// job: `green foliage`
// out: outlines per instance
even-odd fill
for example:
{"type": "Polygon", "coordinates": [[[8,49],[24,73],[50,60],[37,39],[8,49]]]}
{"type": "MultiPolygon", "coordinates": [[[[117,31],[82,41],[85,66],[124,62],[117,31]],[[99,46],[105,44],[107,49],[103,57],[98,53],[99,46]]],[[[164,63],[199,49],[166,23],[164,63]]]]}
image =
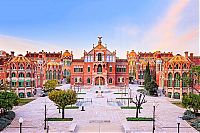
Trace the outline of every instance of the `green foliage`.
{"type": "Polygon", "coordinates": [[[18,101],[18,106],[21,106],[26,104],[36,99],[30,99],[24,98],[20,98],[18,101]]]}
{"type": "Polygon", "coordinates": [[[77,99],[77,95],[73,90],[69,89],[67,90],[61,90],[59,91],[55,90],[49,93],[49,99],[53,101],[58,107],[62,109],[62,118],[64,118],[64,110],[67,105],[71,105],[76,103],[77,99]]]}
{"type": "Polygon", "coordinates": [[[185,108],[190,109],[192,108],[194,112],[194,113],[198,113],[198,111],[200,108],[200,95],[195,94],[192,94],[188,95],[184,95],[182,99],[182,103],[185,108]]]}
{"type": "Polygon", "coordinates": [[[55,89],[58,84],[58,81],[56,80],[49,80],[44,84],[45,90],[46,91],[50,91],[55,89]]]}
{"type": "Polygon", "coordinates": [[[193,122],[192,121],[191,126],[194,127],[196,129],[198,130],[196,131],[200,131],[200,120],[197,120],[193,122]]]}
{"type": "Polygon", "coordinates": [[[154,95],[156,93],[157,95],[158,86],[156,82],[155,81],[151,81],[147,83],[146,84],[146,89],[149,93],[150,95],[154,95]]]}
{"type": "MultiPolygon", "coordinates": [[[[137,109],[137,107],[135,106],[122,106],[121,109],[137,109]]],[[[143,109],[141,106],[140,109],[143,109]]]]}
{"type": "Polygon", "coordinates": [[[147,86],[146,87],[147,84],[147,83],[151,82],[151,77],[150,73],[149,62],[148,63],[146,67],[146,69],[144,75],[144,86],[146,90],[147,88],[146,89],[147,86]]]}
{"type": "Polygon", "coordinates": [[[74,119],[72,118],[62,118],[64,119],[60,118],[47,118],[47,121],[72,121],[74,119]]]}
{"type": "Polygon", "coordinates": [[[184,114],[182,118],[184,120],[190,120],[196,118],[195,114],[193,113],[191,112],[193,111],[187,110],[184,112],[184,114]]]}
{"type": "Polygon", "coordinates": [[[127,121],[153,121],[153,118],[139,117],[138,118],[134,117],[127,117],[127,119],[126,117],[127,121]]]}
{"type": "Polygon", "coordinates": [[[2,83],[1,85],[0,83],[0,90],[5,90],[3,91],[9,90],[10,90],[10,89],[7,84],[2,83]]]}
{"type": "Polygon", "coordinates": [[[1,131],[9,125],[10,125],[10,124],[15,117],[15,113],[13,111],[9,111],[7,112],[2,116],[0,118],[0,131],[1,131]]]}
{"type": "Polygon", "coordinates": [[[18,97],[16,93],[12,92],[5,91],[1,91],[0,94],[0,109],[4,110],[3,111],[3,113],[9,111],[7,110],[11,110],[13,107],[13,106],[18,104],[18,97]]]}

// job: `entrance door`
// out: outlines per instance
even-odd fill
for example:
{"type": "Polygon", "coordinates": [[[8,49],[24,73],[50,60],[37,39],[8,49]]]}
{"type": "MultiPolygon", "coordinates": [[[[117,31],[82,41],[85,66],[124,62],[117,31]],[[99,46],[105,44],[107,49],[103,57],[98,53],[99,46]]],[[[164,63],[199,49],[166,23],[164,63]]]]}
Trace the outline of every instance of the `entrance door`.
{"type": "Polygon", "coordinates": [[[105,79],[102,77],[96,77],[95,80],[95,85],[105,85],[105,79]]]}

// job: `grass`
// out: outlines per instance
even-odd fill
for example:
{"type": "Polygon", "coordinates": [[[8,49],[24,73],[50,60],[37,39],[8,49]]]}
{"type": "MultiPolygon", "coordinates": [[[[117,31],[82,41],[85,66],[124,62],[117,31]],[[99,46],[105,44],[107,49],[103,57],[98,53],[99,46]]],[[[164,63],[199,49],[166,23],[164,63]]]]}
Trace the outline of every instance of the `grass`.
{"type": "MultiPolygon", "coordinates": [[[[76,106],[66,106],[65,109],[78,109],[80,107],[76,106]]],[[[58,107],[57,109],[59,109],[58,107]]],[[[61,109],[61,108],[60,107],[60,109],[61,109]]]]}
{"type": "Polygon", "coordinates": [[[18,102],[18,106],[21,106],[26,104],[36,99],[30,99],[24,98],[20,98],[18,102]]]}
{"type": "Polygon", "coordinates": [[[128,93],[116,92],[113,94],[128,94],[128,93]]]}
{"type": "Polygon", "coordinates": [[[140,118],[132,117],[127,117],[127,119],[126,117],[127,121],[153,121],[153,118],[139,117],[140,118]]]}
{"type": "Polygon", "coordinates": [[[133,99],[131,98],[115,98],[118,99],[133,99]]]}
{"type": "Polygon", "coordinates": [[[48,118],[45,120],[50,121],[72,121],[74,119],[72,118],[63,118],[65,119],[59,118],[48,118]]]}
{"type": "MultiPolygon", "coordinates": [[[[134,106],[122,106],[121,109],[136,109],[136,107],[134,106]]],[[[140,109],[143,109],[141,106],[140,109]]]]}
{"type": "Polygon", "coordinates": [[[184,108],[182,104],[182,102],[176,101],[171,101],[171,103],[181,108],[184,108]]]}

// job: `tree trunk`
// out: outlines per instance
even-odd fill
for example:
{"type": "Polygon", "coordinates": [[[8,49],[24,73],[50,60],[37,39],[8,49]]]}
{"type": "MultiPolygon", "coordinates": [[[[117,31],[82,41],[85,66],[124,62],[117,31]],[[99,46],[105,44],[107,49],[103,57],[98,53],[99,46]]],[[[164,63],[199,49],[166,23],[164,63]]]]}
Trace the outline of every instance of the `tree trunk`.
{"type": "Polygon", "coordinates": [[[137,105],[136,108],[136,118],[138,118],[139,109],[137,105]]]}
{"type": "Polygon", "coordinates": [[[64,119],[64,109],[66,108],[62,108],[62,119],[64,119]]]}

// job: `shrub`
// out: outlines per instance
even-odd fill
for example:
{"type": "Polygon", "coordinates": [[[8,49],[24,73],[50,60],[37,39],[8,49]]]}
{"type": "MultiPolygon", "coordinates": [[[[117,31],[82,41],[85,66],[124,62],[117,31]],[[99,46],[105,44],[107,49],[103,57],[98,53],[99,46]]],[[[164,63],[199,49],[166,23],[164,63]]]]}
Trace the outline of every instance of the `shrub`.
{"type": "Polygon", "coordinates": [[[15,117],[15,113],[13,111],[9,111],[4,114],[6,115],[1,116],[0,119],[0,131],[1,131],[9,125],[10,125],[12,121],[15,117]]]}
{"type": "Polygon", "coordinates": [[[196,118],[195,114],[193,113],[191,112],[193,111],[187,110],[184,112],[184,114],[182,118],[184,120],[190,120],[196,118]]]}

